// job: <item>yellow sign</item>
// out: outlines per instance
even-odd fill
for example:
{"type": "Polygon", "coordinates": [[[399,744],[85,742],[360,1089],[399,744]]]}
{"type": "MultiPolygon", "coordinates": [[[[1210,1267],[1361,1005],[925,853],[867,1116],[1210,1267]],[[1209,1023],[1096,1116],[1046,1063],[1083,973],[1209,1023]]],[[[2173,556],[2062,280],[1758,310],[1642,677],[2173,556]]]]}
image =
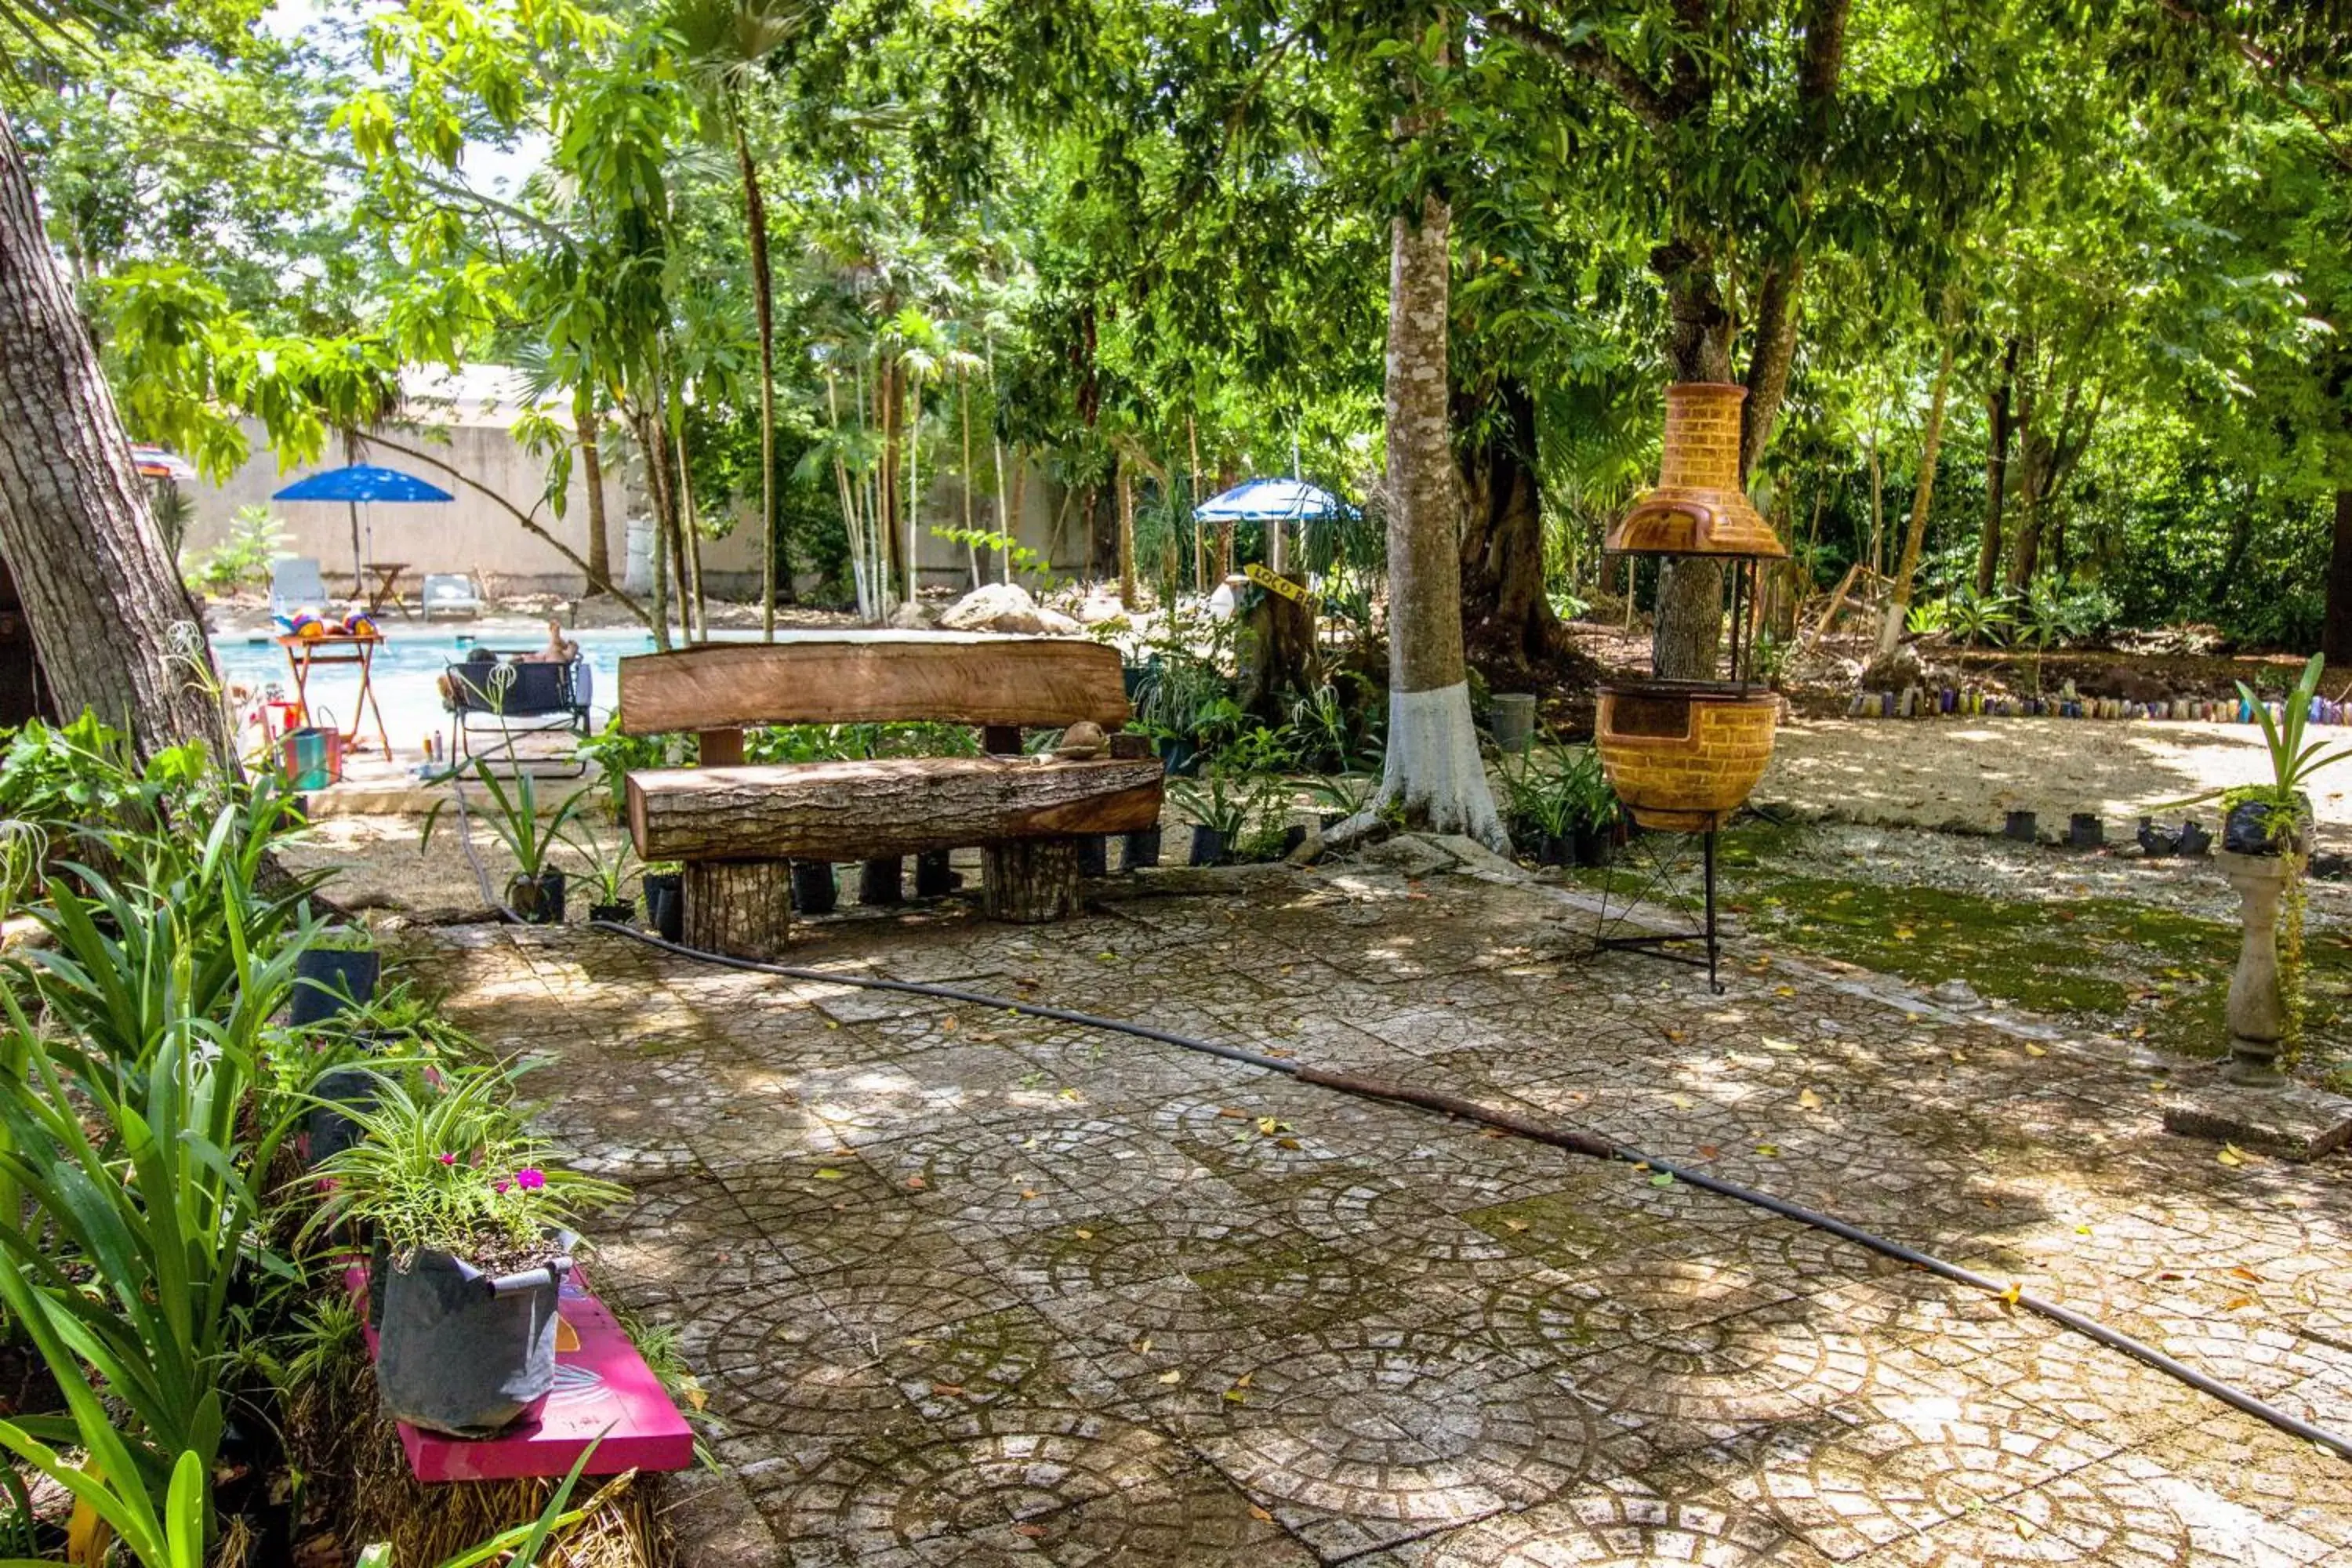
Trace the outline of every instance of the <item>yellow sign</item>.
{"type": "Polygon", "coordinates": [[[1244,568],[1244,574],[1252,582],[1293,602],[1304,605],[1311,604],[1315,597],[1305,587],[1276,574],[1260,563],[1247,563],[1244,568]]]}

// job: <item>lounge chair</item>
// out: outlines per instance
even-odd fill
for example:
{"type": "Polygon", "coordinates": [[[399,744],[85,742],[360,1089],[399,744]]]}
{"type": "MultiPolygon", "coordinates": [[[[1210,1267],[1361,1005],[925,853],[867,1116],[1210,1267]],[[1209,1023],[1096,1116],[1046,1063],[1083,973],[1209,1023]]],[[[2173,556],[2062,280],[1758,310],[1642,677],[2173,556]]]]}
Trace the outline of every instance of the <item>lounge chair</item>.
{"type": "Polygon", "coordinates": [[[427,574],[424,579],[421,598],[422,610],[427,620],[437,614],[478,616],[483,607],[483,601],[467,575],[460,574],[427,574]]]}
{"type": "Polygon", "coordinates": [[[289,557],[272,563],[269,605],[272,617],[289,618],[299,611],[308,609],[324,616],[331,600],[320,575],[320,563],[315,558],[289,557]]]}
{"type": "MultiPolygon", "coordinates": [[[[591,668],[583,654],[565,662],[541,660],[476,647],[466,660],[446,665],[444,706],[451,717],[449,752],[453,762],[479,755],[521,759],[515,743],[525,735],[567,733],[583,739],[591,733],[591,668]],[[490,742],[478,750],[478,740],[490,742]]],[[[584,763],[572,767],[573,777],[584,772],[584,763]]]]}

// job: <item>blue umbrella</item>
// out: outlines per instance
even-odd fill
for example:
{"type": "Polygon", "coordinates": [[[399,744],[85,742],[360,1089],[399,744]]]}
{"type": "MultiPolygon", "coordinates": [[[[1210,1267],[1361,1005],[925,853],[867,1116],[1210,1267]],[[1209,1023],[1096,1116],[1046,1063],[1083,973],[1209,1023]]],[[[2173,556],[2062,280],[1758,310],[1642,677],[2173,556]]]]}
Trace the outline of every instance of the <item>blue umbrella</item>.
{"type": "Polygon", "coordinates": [[[1202,503],[1195,510],[1196,519],[1212,521],[1288,521],[1354,515],[1355,510],[1326,490],[1294,478],[1250,479],[1202,503]]]}
{"type": "MultiPolygon", "coordinates": [[[[353,465],[316,474],[287,487],[272,495],[274,500],[343,501],[351,508],[355,584],[364,593],[363,559],[360,537],[359,503],[378,501],[448,503],[455,496],[425,480],[398,470],[373,465],[353,465]]],[[[372,522],[370,519],[368,552],[372,554],[372,522]]]]}

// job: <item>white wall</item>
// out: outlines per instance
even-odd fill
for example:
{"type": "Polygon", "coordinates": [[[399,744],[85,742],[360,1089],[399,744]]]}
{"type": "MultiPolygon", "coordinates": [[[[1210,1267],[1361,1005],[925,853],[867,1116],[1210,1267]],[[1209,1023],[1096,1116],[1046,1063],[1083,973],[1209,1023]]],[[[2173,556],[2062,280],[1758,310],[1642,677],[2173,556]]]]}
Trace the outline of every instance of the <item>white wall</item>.
{"type": "MultiPolygon", "coordinates": [[[[362,552],[373,560],[407,563],[404,583],[411,591],[426,572],[464,572],[491,595],[533,593],[579,594],[583,574],[494,502],[441,468],[361,438],[351,459],[413,472],[457,497],[451,503],[380,504],[362,509],[362,552]]],[[[272,494],[320,470],[343,467],[347,459],[339,440],[320,462],[282,469],[257,424],[245,422],[254,455],[223,485],[189,481],[181,487],[196,506],[183,549],[188,560],[223,542],[236,510],[247,505],[268,505],[287,527],[289,552],[318,559],[331,590],[346,587],[353,561],[349,510],[341,503],[270,501],[272,494]]],[[[390,439],[432,456],[502,497],[583,557],[586,553],[586,484],[575,462],[562,519],[543,500],[546,464],[518,443],[504,425],[492,421],[447,426],[446,438],[430,441],[410,431],[394,432],[390,439]]],[[[951,475],[927,483],[918,532],[918,558],[926,587],[961,588],[970,576],[963,545],[930,534],[930,526],[961,527],[962,488],[951,475]]],[[[758,594],[759,565],[749,505],[728,537],[702,542],[705,589],[716,596],[750,599],[758,594]]],[[[1041,469],[1031,468],[1013,532],[1024,546],[1045,555],[1062,494],[1041,469]]],[[[604,481],[611,568],[617,581],[625,569],[627,518],[643,501],[609,473],[604,481]]],[[[1073,500],[1050,566],[1062,576],[1084,570],[1087,532],[1073,500]]],[[[985,531],[996,526],[993,497],[973,496],[973,525],[985,531]]],[[[992,580],[997,568],[985,563],[982,573],[992,580]]]]}

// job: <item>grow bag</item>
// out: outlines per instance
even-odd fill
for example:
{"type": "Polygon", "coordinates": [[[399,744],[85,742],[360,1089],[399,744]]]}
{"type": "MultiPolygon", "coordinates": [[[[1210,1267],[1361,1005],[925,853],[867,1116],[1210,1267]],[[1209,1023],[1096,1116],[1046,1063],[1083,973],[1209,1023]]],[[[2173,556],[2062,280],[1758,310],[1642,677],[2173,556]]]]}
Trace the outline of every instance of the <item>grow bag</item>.
{"type": "Polygon", "coordinates": [[[294,984],[291,992],[288,1023],[298,1027],[319,1024],[355,1005],[371,1001],[380,976],[381,954],[371,949],[327,949],[310,948],[297,954],[294,984]]]}
{"type": "Polygon", "coordinates": [[[569,1256],[557,1256],[541,1267],[496,1279],[449,1253],[422,1248],[404,1267],[391,1267],[383,1296],[377,1372],[383,1413],[421,1428],[467,1437],[490,1436],[532,1411],[553,1389],[560,1289],[572,1265],[569,1256]]]}
{"type": "Polygon", "coordinates": [[[1654,681],[1600,687],[1596,742],[1609,782],[1636,823],[1647,828],[1699,833],[1720,826],[1747,799],[1770,760],[1779,703],[1776,694],[1749,686],[1710,682],[1654,681]]]}

